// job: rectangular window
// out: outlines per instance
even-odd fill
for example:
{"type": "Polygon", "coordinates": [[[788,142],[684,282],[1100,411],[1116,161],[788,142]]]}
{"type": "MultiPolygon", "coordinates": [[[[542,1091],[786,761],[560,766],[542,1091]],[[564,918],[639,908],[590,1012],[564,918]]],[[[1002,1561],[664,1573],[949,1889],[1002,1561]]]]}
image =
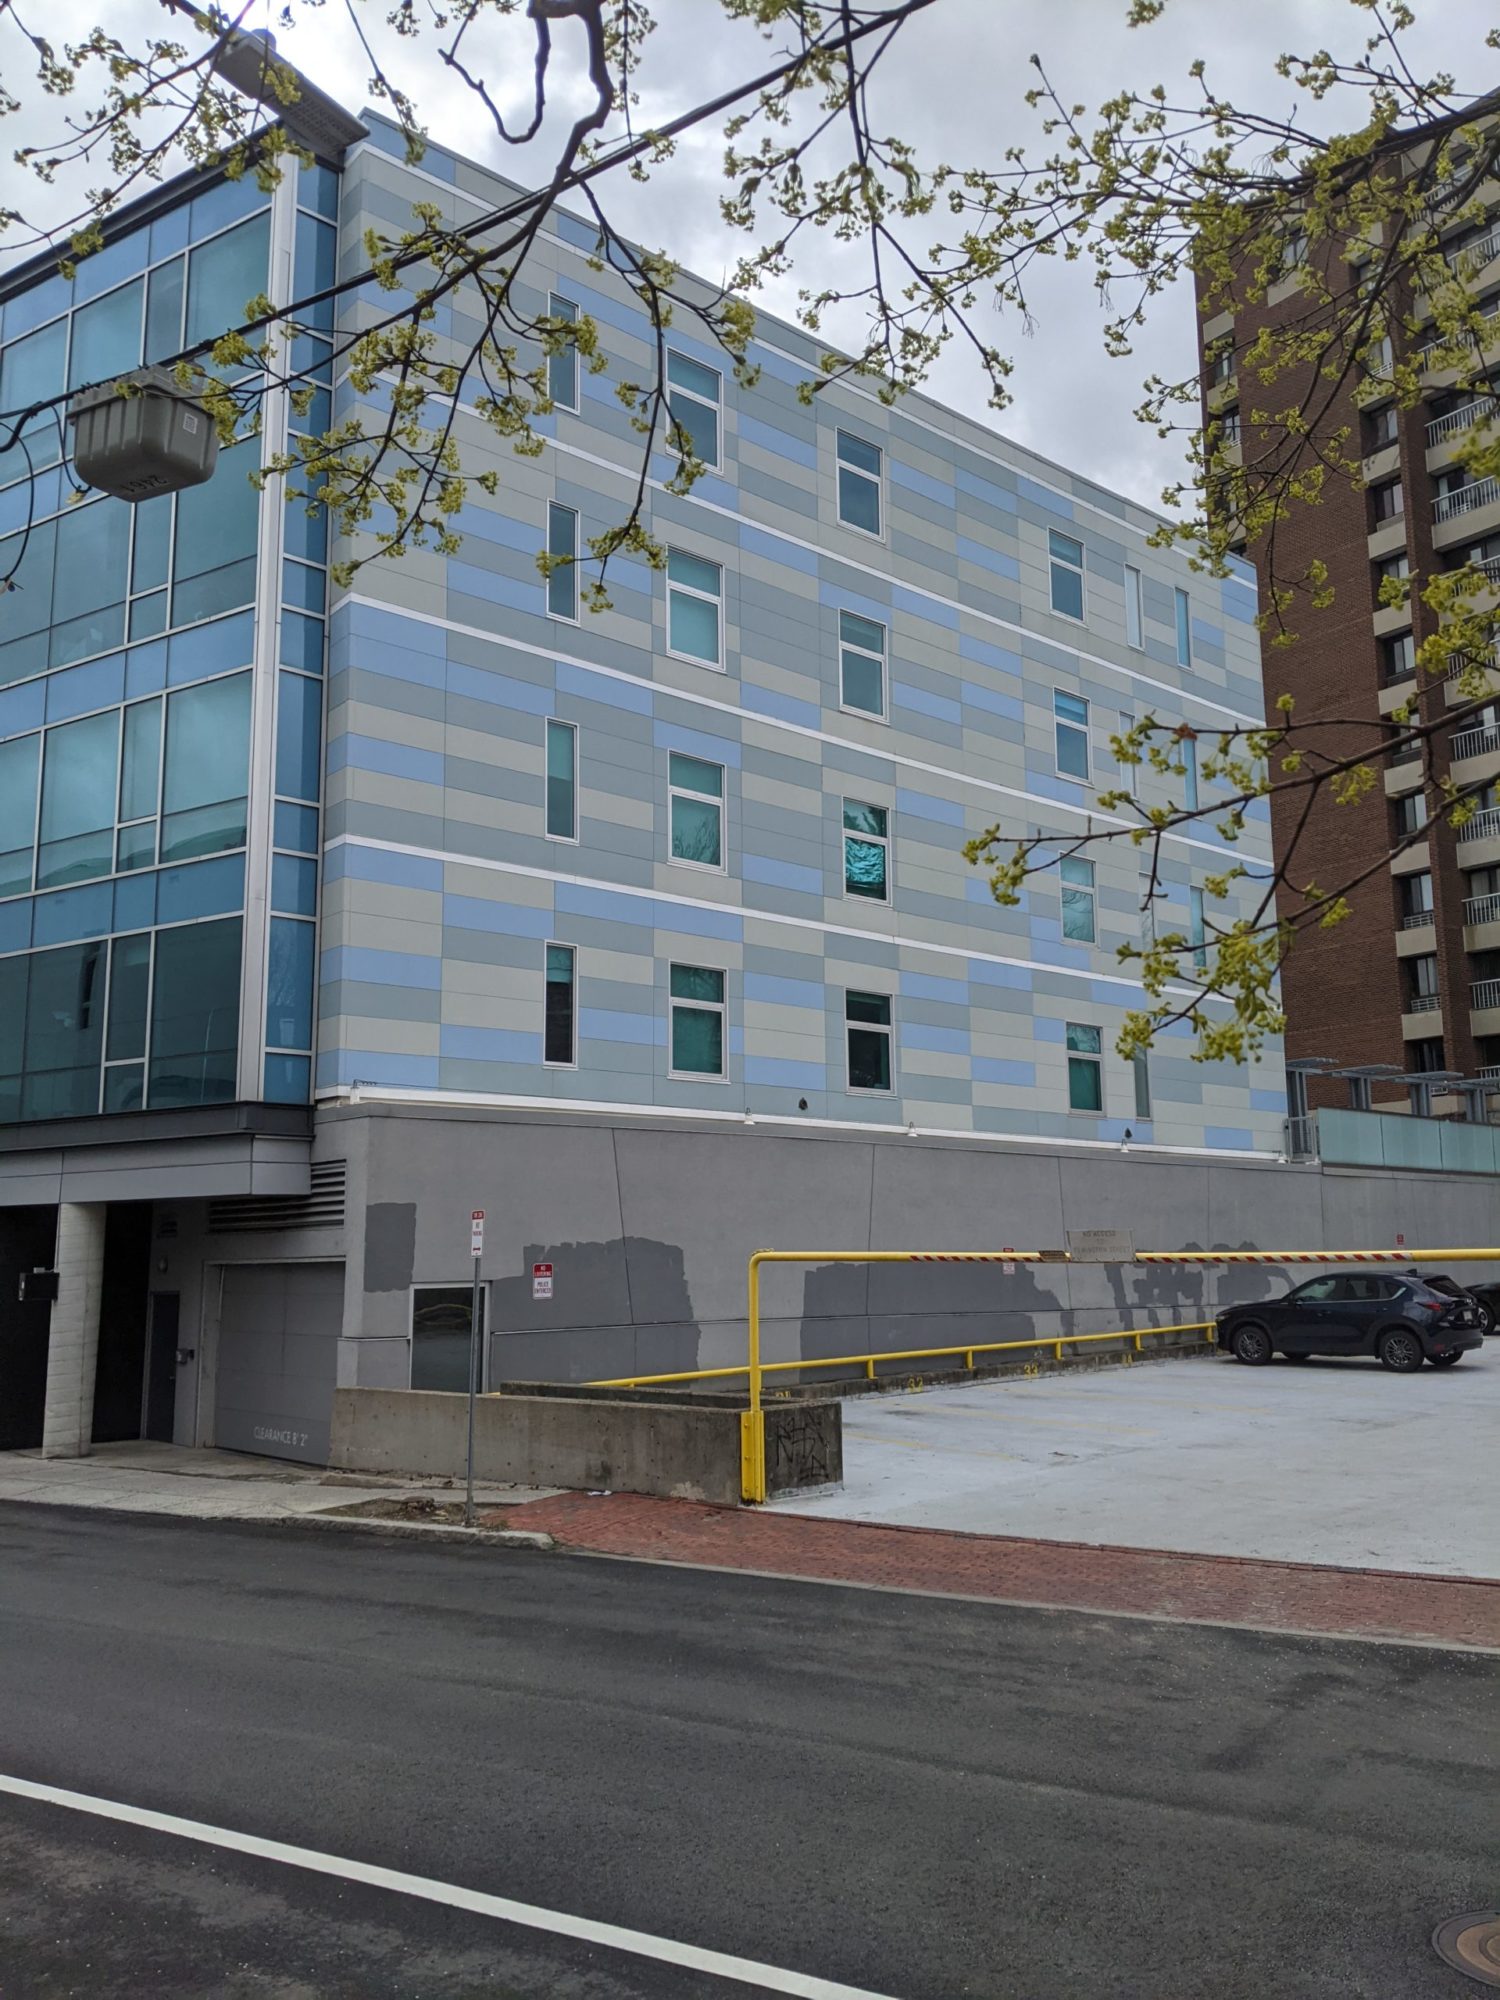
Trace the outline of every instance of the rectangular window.
{"type": "Polygon", "coordinates": [[[1415,672],[1414,638],[1411,632],[1385,636],[1381,641],[1382,658],[1384,679],[1389,683],[1409,676],[1415,672]]]}
{"type": "Polygon", "coordinates": [[[549,502],[547,551],[549,556],[563,559],[559,565],[550,569],[546,580],[548,615],[575,623],[579,614],[578,570],[579,540],[579,518],[575,509],[549,502]]]}
{"type": "Polygon", "coordinates": [[[1409,980],[1409,997],[1413,999],[1435,999],[1438,993],[1438,963],[1436,954],[1412,957],[1405,961],[1409,980]]]}
{"type": "Polygon", "coordinates": [[[882,533],[882,454],[879,448],[852,434],[840,430],[837,434],[837,511],[839,521],[878,538],[882,533]]]}
{"type": "Polygon", "coordinates": [[[1404,582],[1410,577],[1410,561],[1407,551],[1403,550],[1379,560],[1374,566],[1375,574],[1375,600],[1377,607],[1386,602],[1381,588],[1388,582],[1404,582]]]}
{"type": "Polygon", "coordinates": [[[720,1079],[725,1075],[724,1053],[725,975],[721,970],[672,963],[669,970],[670,1070],[673,1075],[720,1079]]]}
{"type": "Polygon", "coordinates": [[[1083,547],[1080,540],[1049,529],[1050,600],[1053,611],[1081,622],[1085,614],[1083,547]]]}
{"type": "Polygon", "coordinates": [[[1129,646],[1139,649],[1144,647],[1142,575],[1140,570],[1127,565],[1124,571],[1126,636],[1129,646]]]}
{"type": "Polygon", "coordinates": [[[1089,777],[1088,704],[1086,700],[1061,690],[1054,690],[1055,739],[1057,768],[1060,775],[1083,780],[1089,777]]]}
{"type": "Polygon", "coordinates": [[[1427,871],[1421,871],[1399,877],[1402,912],[1405,917],[1433,911],[1432,875],[1427,871]]]}
{"type": "Polygon", "coordinates": [[[1067,1055],[1069,1106],[1074,1111],[1101,1113],[1103,1108],[1102,1075],[1102,1039],[1099,1027],[1084,1024],[1066,1023],[1065,1040],[1067,1055]]]}
{"type": "Polygon", "coordinates": [[[840,700],[844,708],[884,719],[885,713],[886,626],[847,610],[841,610],[839,615],[840,629],[840,700]]]}
{"type": "Polygon", "coordinates": [[[269,210],[265,210],[200,246],[190,253],[187,291],[186,344],[215,339],[244,320],[248,303],[266,291],[269,257],[269,210]]]}
{"type": "Polygon", "coordinates": [[[1138,1120],[1148,1120],[1152,1117],[1148,1053],[1144,1050],[1138,1050],[1132,1058],[1134,1089],[1135,1115],[1138,1120]]]}
{"type": "Polygon", "coordinates": [[[1401,518],[1404,513],[1404,498],[1402,485],[1399,479],[1383,483],[1370,489],[1373,518],[1377,524],[1401,518]]]}
{"type": "Polygon", "coordinates": [[[674,548],[667,551],[668,649],[671,653],[715,668],[722,667],[721,635],[722,571],[719,565],[674,548]]]}
{"type": "Polygon", "coordinates": [[[549,719],[546,724],[545,824],[548,837],[568,841],[576,841],[578,837],[577,812],[577,731],[575,726],[549,719]]]}
{"type": "Polygon", "coordinates": [[[1406,1042],[1407,1059],[1414,1070],[1421,1072],[1440,1072],[1446,1068],[1444,1044],[1440,1037],[1406,1042]]]}
{"type": "Polygon", "coordinates": [[[168,697],[163,781],[162,862],[181,861],[244,845],[246,834],[251,675],[240,674],[180,691],[168,697]]]}
{"type": "MultiPolygon", "coordinates": [[[[144,284],[138,278],[81,308],[72,317],[68,387],[72,389],[108,381],[134,368],[140,363],[143,332],[144,284]]],[[[264,288],[264,270],[259,284],[244,295],[245,299],[264,288]]]]}
{"type": "Polygon", "coordinates": [[[572,1067],[576,1061],[576,953],[573,947],[549,943],[545,949],[544,1063],[551,1066],[572,1067]]]}
{"type": "Polygon", "coordinates": [[[1062,936],[1069,941],[1091,943],[1096,942],[1096,907],[1094,866],[1089,860],[1075,856],[1064,856],[1060,863],[1062,919],[1062,936]]]}
{"type": "Polygon", "coordinates": [[[1398,442],[1398,414],[1394,404],[1388,404],[1378,410],[1364,415],[1364,451],[1367,456],[1398,442]]]}
{"type": "Polygon", "coordinates": [[[1220,411],[1218,415],[1221,436],[1220,441],[1226,447],[1237,449],[1241,442],[1241,413],[1237,407],[1229,407],[1220,411]]]}
{"type": "Polygon", "coordinates": [[[722,872],[724,866],[723,841],[723,767],[675,752],[669,754],[669,816],[671,860],[684,864],[722,872]]]}
{"type": "Polygon", "coordinates": [[[235,1095],[239,1007],[242,920],[238,918],[182,925],[157,932],[147,1101],[156,1108],[232,1101],[235,1095]]]}
{"type": "Polygon", "coordinates": [[[22,1085],[21,1116],[31,1118],[94,1114],[98,1111],[105,994],[105,946],[100,941],[37,953],[30,959],[25,1022],[25,1071],[22,1085]]]}
{"type": "Polygon", "coordinates": [[[851,1092],[891,1093],[892,1088],[892,1013],[890,996],[848,990],[845,997],[848,1086],[851,1092]]]}
{"type": "Polygon", "coordinates": [[[1197,742],[1193,736],[1179,738],[1179,758],[1183,766],[1184,776],[1184,799],[1186,808],[1191,811],[1197,810],[1200,802],[1197,742]]]}
{"type": "Polygon", "coordinates": [[[1417,791],[1402,796],[1394,802],[1394,820],[1397,839],[1414,838],[1427,824],[1427,803],[1424,793],[1417,791]]]}
{"type": "Polygon", "coordinates": [[[668,350],[666,367],[668,407],[672,421],[693,456],[709,469],[720,465],[720,437],[722,378],[718,371],[698,363],[675,351],[668,350]]]}
{"type": "Polygon", "coordinates": [[[1232,344],[1226,343],[1214,349],[1209,358],[1208,371],[1210,383],[1217,386],[1233,379],[1237,372],[1235,352],[1232,344]]]}
{"type": "Polygon", "coordinates": [[[1206,922],[1203,890],[1195,886],[1189,889],[1190,931],[1189,939],[1195,968],[1202,970],[1207,968],[1206,922]]]}
{"type": "Polygon", "coordinates": [[[888,837],[888,817],[886,808],[845,799],[843,803],[844,888],[847,895],[884,902],[889,900],[888,837]]]}
{"type": "Polygon", "coordinates": [[[250,482],[250,474],[260,463],[260,441],[253,438],[220,453],[211,480],[177,505],[173,574],[172,623],[178,625],[196,622],[252,602],[254,596],[260,496],[250,482]]]}
{"type": "Polygon", "coordinates": [[[1179,666],[1188,667],[1192,664],[1190,599],[1188,591],[1179,587],[1174,590],[1176,657],[1179,666]]]}
{"type": "Polygon", "coordinates": [[[48,731],[43,763],[37,888],[55,888],[112,872],[114,853],[113,825],[119,757],[120,711],[112,710],[48,731]]]}
{"type": "Polygon", "coordinates": [[[0,743],[0,897],[27,892],[32,888],[33,848],[36,835],[36,814],[41,735],[37,733],[0,743]]]}
{"type": "MultiPolygon", "coordinates": [[[[572,412],[579,409],[579,364],[576,343],[565,337],[547,356],[548,396],[556,408],[572,412]]],[[[547,315],[549,319],[567,325],[575,324],[578,318],[577,304],[553,292],[548,299],[547,315]]]]}
{"type": "MultiPolygon", "coordinates": [[[[458,1286],[424,1286],[413,1288],[412,1300],[410,1383],[411,1389],[467,1394],[470,1384],[472,1365],[472,1285],[458,1286]]],[[[485,1387],[483,1347],[485,1320],[486,1287],[480,1286],[480,1389],[485,1387]]]]}

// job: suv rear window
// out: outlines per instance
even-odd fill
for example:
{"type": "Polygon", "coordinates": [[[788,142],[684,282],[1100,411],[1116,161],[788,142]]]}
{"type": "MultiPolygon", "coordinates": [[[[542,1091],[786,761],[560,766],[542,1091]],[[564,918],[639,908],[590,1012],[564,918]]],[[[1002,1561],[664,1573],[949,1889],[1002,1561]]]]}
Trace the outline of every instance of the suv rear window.
{"type": "Polygon", "coordinates": [[[1343,1295],[1346,1299],[1363,1302],[1387,1300],[1401,1296],[1405,1288],[1390,1277],[1364,1274],[1347,1274],[1343,1281],[1344,1288],[1343,1295]]]}

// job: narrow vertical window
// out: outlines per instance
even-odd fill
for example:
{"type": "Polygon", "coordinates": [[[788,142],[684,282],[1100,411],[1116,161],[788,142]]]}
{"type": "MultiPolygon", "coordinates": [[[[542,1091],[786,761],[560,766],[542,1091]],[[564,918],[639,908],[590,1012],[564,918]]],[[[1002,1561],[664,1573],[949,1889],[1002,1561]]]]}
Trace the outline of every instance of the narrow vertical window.
{"type": "Polygon", "coordinates": [[[1097,1113],[1103,1110],[1101,1029],[1094,1025],[1065,1023],[1068,1077],[1070,1110],[1097,1113]]]}
{"type": "Polygon", "coordinates": [[[669,819],[671,859],[679,863],[721,871],[724,865],[723,844],[723,767],[675,752],[669,755],[669,819]]]}
{"type": "Polygon", "coordinates": [[[851,1092],[891,1093],[892,1088],[891,1001],[888,995],[848,991],[846,995],[846,1039],[848,1086],[851,1092]]]}
{"type": "Polygon", "coordinates": [[[1204,894],[1201,888],[1194,886],[1189,890],[1190,918],[1190,943],[1195,968],[1202,970],[1207,967],[1207,954],[1204,894]]]}
{"type": "Polygon", "coordinates": [[[725,1075],[724,1052],[725,975],[722,970],[672,963],[669,970],[670,1046],[670,1070],[673,1075],[720,1079],[725,1075]]]}
{"type": "Polygon", "coordinates": [[[709,468],[718,468],[720,461],[722,378],[718,371],[698,363],[677,352],[669,350],[666,365],[668,406],[672,422],[683,437],[690,454],[709,468]]]}
{"type": "Polygon", "coordinates": [[[1176,657],[1179,665],[1187,667],[1192,664],[1190,607],[1189,592],[1179,587],[1174,590],[1176,645],[1176,657]]]}
{"type": "Polygon", "coordinates": [[[1185,805],[1188,810],[1197,810],[1199,806],[1199,778],[1197,744],[1195,737],[1187,736],[1179,739],[1179,755],[1184,768],[1184,789],[1185,805]]]}
{"type": "Polygon", "coordinates": [[[1055,612],[1081,622],[1085,615],[1084,574],[1084,552],[1080,540],[1049,529],[1050,603],[1055,612]]]}
{"type": "Polygon", "coordinates": [[[837,434],[837,511],[840,522],[876,537],[882,534],[882,454],[879,448],[852,434],[840,430],[837,434]]]}
{"type": "Polygon", "coordinates": [[[1060,775],[1085,780],[1089,777],[1088,714],[1088,701],[1061,690],[1054,690],[1055,745],[1057,768],[1060,775]]]}
{"type": "Polygon", "coordinates": [[[722,664],[721,639],[722,571],[719,565],[674,548],[667,551],[668,648],[671,653],[718,669],[722,664]]]}
{"type": "Polygon", "coordinates": [[[573,947],[549,943],[546,947],[544,1041],[544,1063],[551,1066],[572,1066],[576,1060],[576,954],[573,947]]]}
{"type": "MultiPolygon", "coordinates": [[[[555,407],[575,413],[579,407],[578,350],[573,340],[565,340],[549,353],[547,361],[548,394],[555,407]]],[[[548,316],[551,320],[568,324],[576,323],[578,316],[577,304],[553,292],[548,299],[548,316]]]]}
{"type": "Polygon", "coordinates": [[[561,559],[549,572],[547,578],[547,607],[550,617],[576,622],[578,616],[578,537],[579,517],[574,509],[553,502],[549,504],[547,550],[550,557],[561,559]]]}
{"type": "Polygon", "coordinates": [[[1125,618],[1127,642],[1131,647],[1139,649],[1144,647],[1142,584],[1141,570],[1127,565],[1124,571],[1125,595],[1125,618]]]}
{"type": "Polygon", "coordinates": [[[886,626],[850,611],[841,609],[839,616],[840,628],[840,698],[842,707],[883,719],[885,715],[886,651],[886,626]]]}
{"type": "Polygon", "coordinates": [[[548,837],[568,841],[576,841],[578,837],[577,812],[577,731],[574,725],[549,719],[546,724],[545,824],[548,837]]]}
{"type": "Polygon", "coordinates": [[[1091,943],[1096,942],[1096,907],[1094,865],[1082,857],[1064,856],[1060,863],[1063,937],[1068,941],[1091,943]]]}
{"type": "Polygon", "coordinates": [[[846,799],[843,804],[844,887],[846,895],[884,902],[889,900],[888,817],[886,808],[846,799]]]}
{"type": "Polygon", "coordinates": [[[1134,1087],[1135,1117],[1140,1120],[1148,1120],[1152,1117],[1148,1053],[1144,1049],[1136,1051],[1132,1059],[1134,1087]]]}

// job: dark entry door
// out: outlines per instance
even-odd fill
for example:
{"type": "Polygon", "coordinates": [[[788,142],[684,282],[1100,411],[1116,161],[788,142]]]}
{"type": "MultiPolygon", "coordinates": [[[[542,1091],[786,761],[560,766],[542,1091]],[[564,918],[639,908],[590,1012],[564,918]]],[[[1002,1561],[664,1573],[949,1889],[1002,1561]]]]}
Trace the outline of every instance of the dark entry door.
{"type": "Polygon", "coordinates": [[[21,1272],[52,1266],[56,1229],[56,1208],[28,1206],[0,1209],[0,1450],[35,1449],[41,1445],[51,1307],[47,1300],[20,1301],[18,1295],[21,1272]]]}
{"type": "Polygon", "coordinates": [[[150,1297],[150,1310],[145,1397],[142,1431],[144,1438],[171,1443],[174,1437],[180,1295],[174,1292],[153,1292],[150,1297]]]}

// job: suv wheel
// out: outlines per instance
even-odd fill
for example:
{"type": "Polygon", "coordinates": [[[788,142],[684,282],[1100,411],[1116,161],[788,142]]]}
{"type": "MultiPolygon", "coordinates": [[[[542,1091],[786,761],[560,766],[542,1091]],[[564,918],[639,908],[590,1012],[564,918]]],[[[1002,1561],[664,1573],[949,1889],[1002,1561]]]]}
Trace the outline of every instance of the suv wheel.
{"type": "Polygon", "coordinates": [[[1403,1326],[1387,1329],[1380,1337],[1377,1344],[1377,1354],[1382,1365],[1393,1372],[1415,1372],[1421,1367],[1424,1357],[1420,1341],[1415,1333],[1403,1326]]]}
{"type": "Polygon", "coordinates": [[[1232,1337],[1232,1350],[1237,1360],[1248,1365],[1264,1365],[1271,1360],[1273,1351],[1271,1339],[1266,1329],[1257,1323],[1251,1322],[1238,1327],[1232,1337]]]}

